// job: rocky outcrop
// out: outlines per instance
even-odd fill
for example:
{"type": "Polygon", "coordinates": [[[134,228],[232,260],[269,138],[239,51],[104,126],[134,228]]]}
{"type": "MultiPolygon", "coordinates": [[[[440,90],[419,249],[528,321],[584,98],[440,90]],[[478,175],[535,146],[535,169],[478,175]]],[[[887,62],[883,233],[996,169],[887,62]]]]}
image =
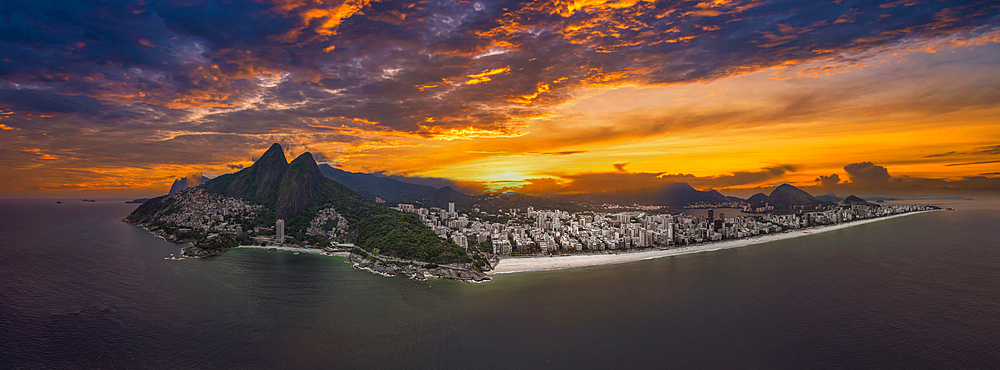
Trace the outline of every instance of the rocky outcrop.
{"type": "Polygon", "coordinates": [[[381,275],[390,277],[401,274],[420,281],[425,281],[427,276],[477,283],[493,280],[487,275],[480,272],[471,270],[459,269],[412,261],[405,262],[393,261],[383,261],[372,257],[352,253],[349,258],[353,264],[353,268],[365,270],[381,275]]]}
{"type": "Polygon", "coordinates": [[[209,181],[212,179],[210,179],[200,174],[199,174],[188,177],[182,177],[174,181],[167,195],[177,193],[190,187],[194,187],[209,181]]]}
{"type": "Polygon", "coordinates": [[[182,248],[180,252],[181,257],[190,258],[200,258],[218,256],[226,251],[222,249],[211,249],[207,250],[193,245],[186,247],[182,248]]]}

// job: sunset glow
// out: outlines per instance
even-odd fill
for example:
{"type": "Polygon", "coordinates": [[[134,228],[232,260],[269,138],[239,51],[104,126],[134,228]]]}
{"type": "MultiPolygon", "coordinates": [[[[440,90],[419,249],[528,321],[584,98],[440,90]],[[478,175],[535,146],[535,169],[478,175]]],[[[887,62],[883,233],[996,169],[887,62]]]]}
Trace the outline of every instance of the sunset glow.
{"type": "Polygon", "coordinates": [[[260,1],[229,9],[197,1],[172,4],[123,4],[102,10],[66,2],[16,4],[0,18],[0,119],[0,193],[16,195],[94,191],[109,194],[162,195],[176,178],[200,172],[212,177],[246,167],[273,142],[282,143],[290,157],[306,151],[347,171],[447,179],[470,191],[515,191],[538,194],[649,190],[681,180],[697,188],[726,189],[741,194],[787,182],[815,193],[848,189],[870,193],[889,192],[934,193],[1000,189],[1000,9],[995,2],[787,2],[721,1],[699,2],[613,1],[451,2],[363,1],[260,1]],[[869,179],[862,167],[889,175],[869,179]]]}

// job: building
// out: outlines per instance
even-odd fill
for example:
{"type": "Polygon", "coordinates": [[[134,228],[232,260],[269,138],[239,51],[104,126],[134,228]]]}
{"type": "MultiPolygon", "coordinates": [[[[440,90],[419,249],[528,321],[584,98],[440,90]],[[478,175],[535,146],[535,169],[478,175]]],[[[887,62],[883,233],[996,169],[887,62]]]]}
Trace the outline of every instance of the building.
{"type": "Polygon", "coordinates": [[[284,226],[284,220],[279,218],[276,222],[275,229],[276,232],[275,243],[279,244],[283,244],[285,237],[284,226]]]}
{"type": "Polygon", "coordinates": [[[455,214],[455,203],[451,202],[449,202],[448,205],[448,210],[449,214],[455,214]]]}

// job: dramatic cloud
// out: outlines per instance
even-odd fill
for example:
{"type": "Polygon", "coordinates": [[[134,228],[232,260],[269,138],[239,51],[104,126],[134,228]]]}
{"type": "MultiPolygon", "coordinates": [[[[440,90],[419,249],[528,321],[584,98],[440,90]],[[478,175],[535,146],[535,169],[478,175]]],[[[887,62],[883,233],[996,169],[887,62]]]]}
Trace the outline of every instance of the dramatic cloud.
{"type": "Polygon", "coordinates": [[[630,172],[624,170],[625,163],[615,164],[616,172],[605,172],[570,174],[551,174],[551,178],[539,178],[527,179],[524,185],[509,185],[503,189],[533,194],[545,195],[591,193],[649,193],[676,182],[685,182],[697,188],[724,188],[747,185],[760,184],[780,177],[787,172],[794,172],[797,167],[790,165],[767,167],[757,171],[740,171],[722,175],[701,177],[690,174],[681,174],[630,172]]]}
{"type": "MultiPolygon", "coordinates": [[[[1000,8],[994,2],[944,1],[685,1],[549,1],[263,0],[238,3],[196,1],[112,2],[56,1],[6,1],[0,25],[0,137],[7,145],[0,149],[0,191],[26,191],[96,187],[157,186],[167,171],[217,173],[245,165],[242,160],[276,142],[288,145],[290,154],[310,150],[324,160],[358,164],[353,168],[377,171],[388,158],[405,158],[410,168],[392,168],[396,173],[431,172],[431,167],[502,154],[576,158],[596,153],[586,145],[609,140],[633,140],[696,127],[751,127],[762,122],[794,123],[853,97],[824,90],[789,95],[779,110],[739,104],[713,111],[673,109],[616,116],[608,126],[565,125],[549,129],[562,140],[532,138],[549,119],[569,119],[581,123],[589,116],[557,115],[552,112],[602,89],[704,83],[773,69],[775,80],[829,76],[870,67],[869,52],[917,45],[932,51],[935,42],[976,47],[1000,41],[997,31],[1000,8]],[[782,68],[810,63],[822,64],[790,73],[782,68]],[[116,176],[130,176],[132,180],[107,182],[116,176]],[[462,147],[464,141],[476,141],[475,147],[462,147]]],[[[935,115],[970,107],[995,107],[996,85],[985,79],[985,88],[923,96],[935,115]]],[[[757,168],[746,163],[699,177],[719,186],[754,184],[797,170],[778,166],[763,171],[733,172],[733,168],[757,168]]],[[[993,137],[980,148],[955,150],[971,156],[1000,153],[993,137]]],[[[632,158],[624,151],[592,163],[611,163],[632,158]]],[[[860,168],[851,182],[880,181],[860,168]]],[[[910,106],[878,106],[887,111],[906,111],[910,106]]],[[[926,155],[926,159],[953,157],[941,147],[942,155],[926,155]]],[[[696,98],[713,100],[713,92],[696,98]]]]}
{"type": "Polygon", "coordinates": [[[834,186],[840,183],[841,179],[840,179],[839,175],[835,174],[824,176],[820,176],[815,180],[819,187],[825,188],[829,188],[834,186]]]}
{"type": "Polygon", "coordinates": [[[888,185],[891,177],[885,167],[874,164],[870,162],[863,162],[859,163],[852,163],[843,168],[848,174],[851,182],[872,187],[884,187],[888,185]]]}

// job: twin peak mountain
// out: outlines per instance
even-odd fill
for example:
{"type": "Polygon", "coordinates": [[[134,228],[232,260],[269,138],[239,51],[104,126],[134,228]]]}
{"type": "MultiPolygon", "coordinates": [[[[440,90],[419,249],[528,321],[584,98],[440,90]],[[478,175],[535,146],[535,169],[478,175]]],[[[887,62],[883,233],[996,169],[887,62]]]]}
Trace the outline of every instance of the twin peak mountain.
{"type": "Polygon", "coordinates": [[[330,180],[324,177],[311,153],[307,152],[300,155],[290,163],[286,161],[281,145],[275,143],[252,165],[235,173],[220,176],[206,183],[206,186],[226,196],[252,200],[267,206],[272,206],[278,218],[290,219],[311,206],[319,199],[325,182],[330,180]]]}

